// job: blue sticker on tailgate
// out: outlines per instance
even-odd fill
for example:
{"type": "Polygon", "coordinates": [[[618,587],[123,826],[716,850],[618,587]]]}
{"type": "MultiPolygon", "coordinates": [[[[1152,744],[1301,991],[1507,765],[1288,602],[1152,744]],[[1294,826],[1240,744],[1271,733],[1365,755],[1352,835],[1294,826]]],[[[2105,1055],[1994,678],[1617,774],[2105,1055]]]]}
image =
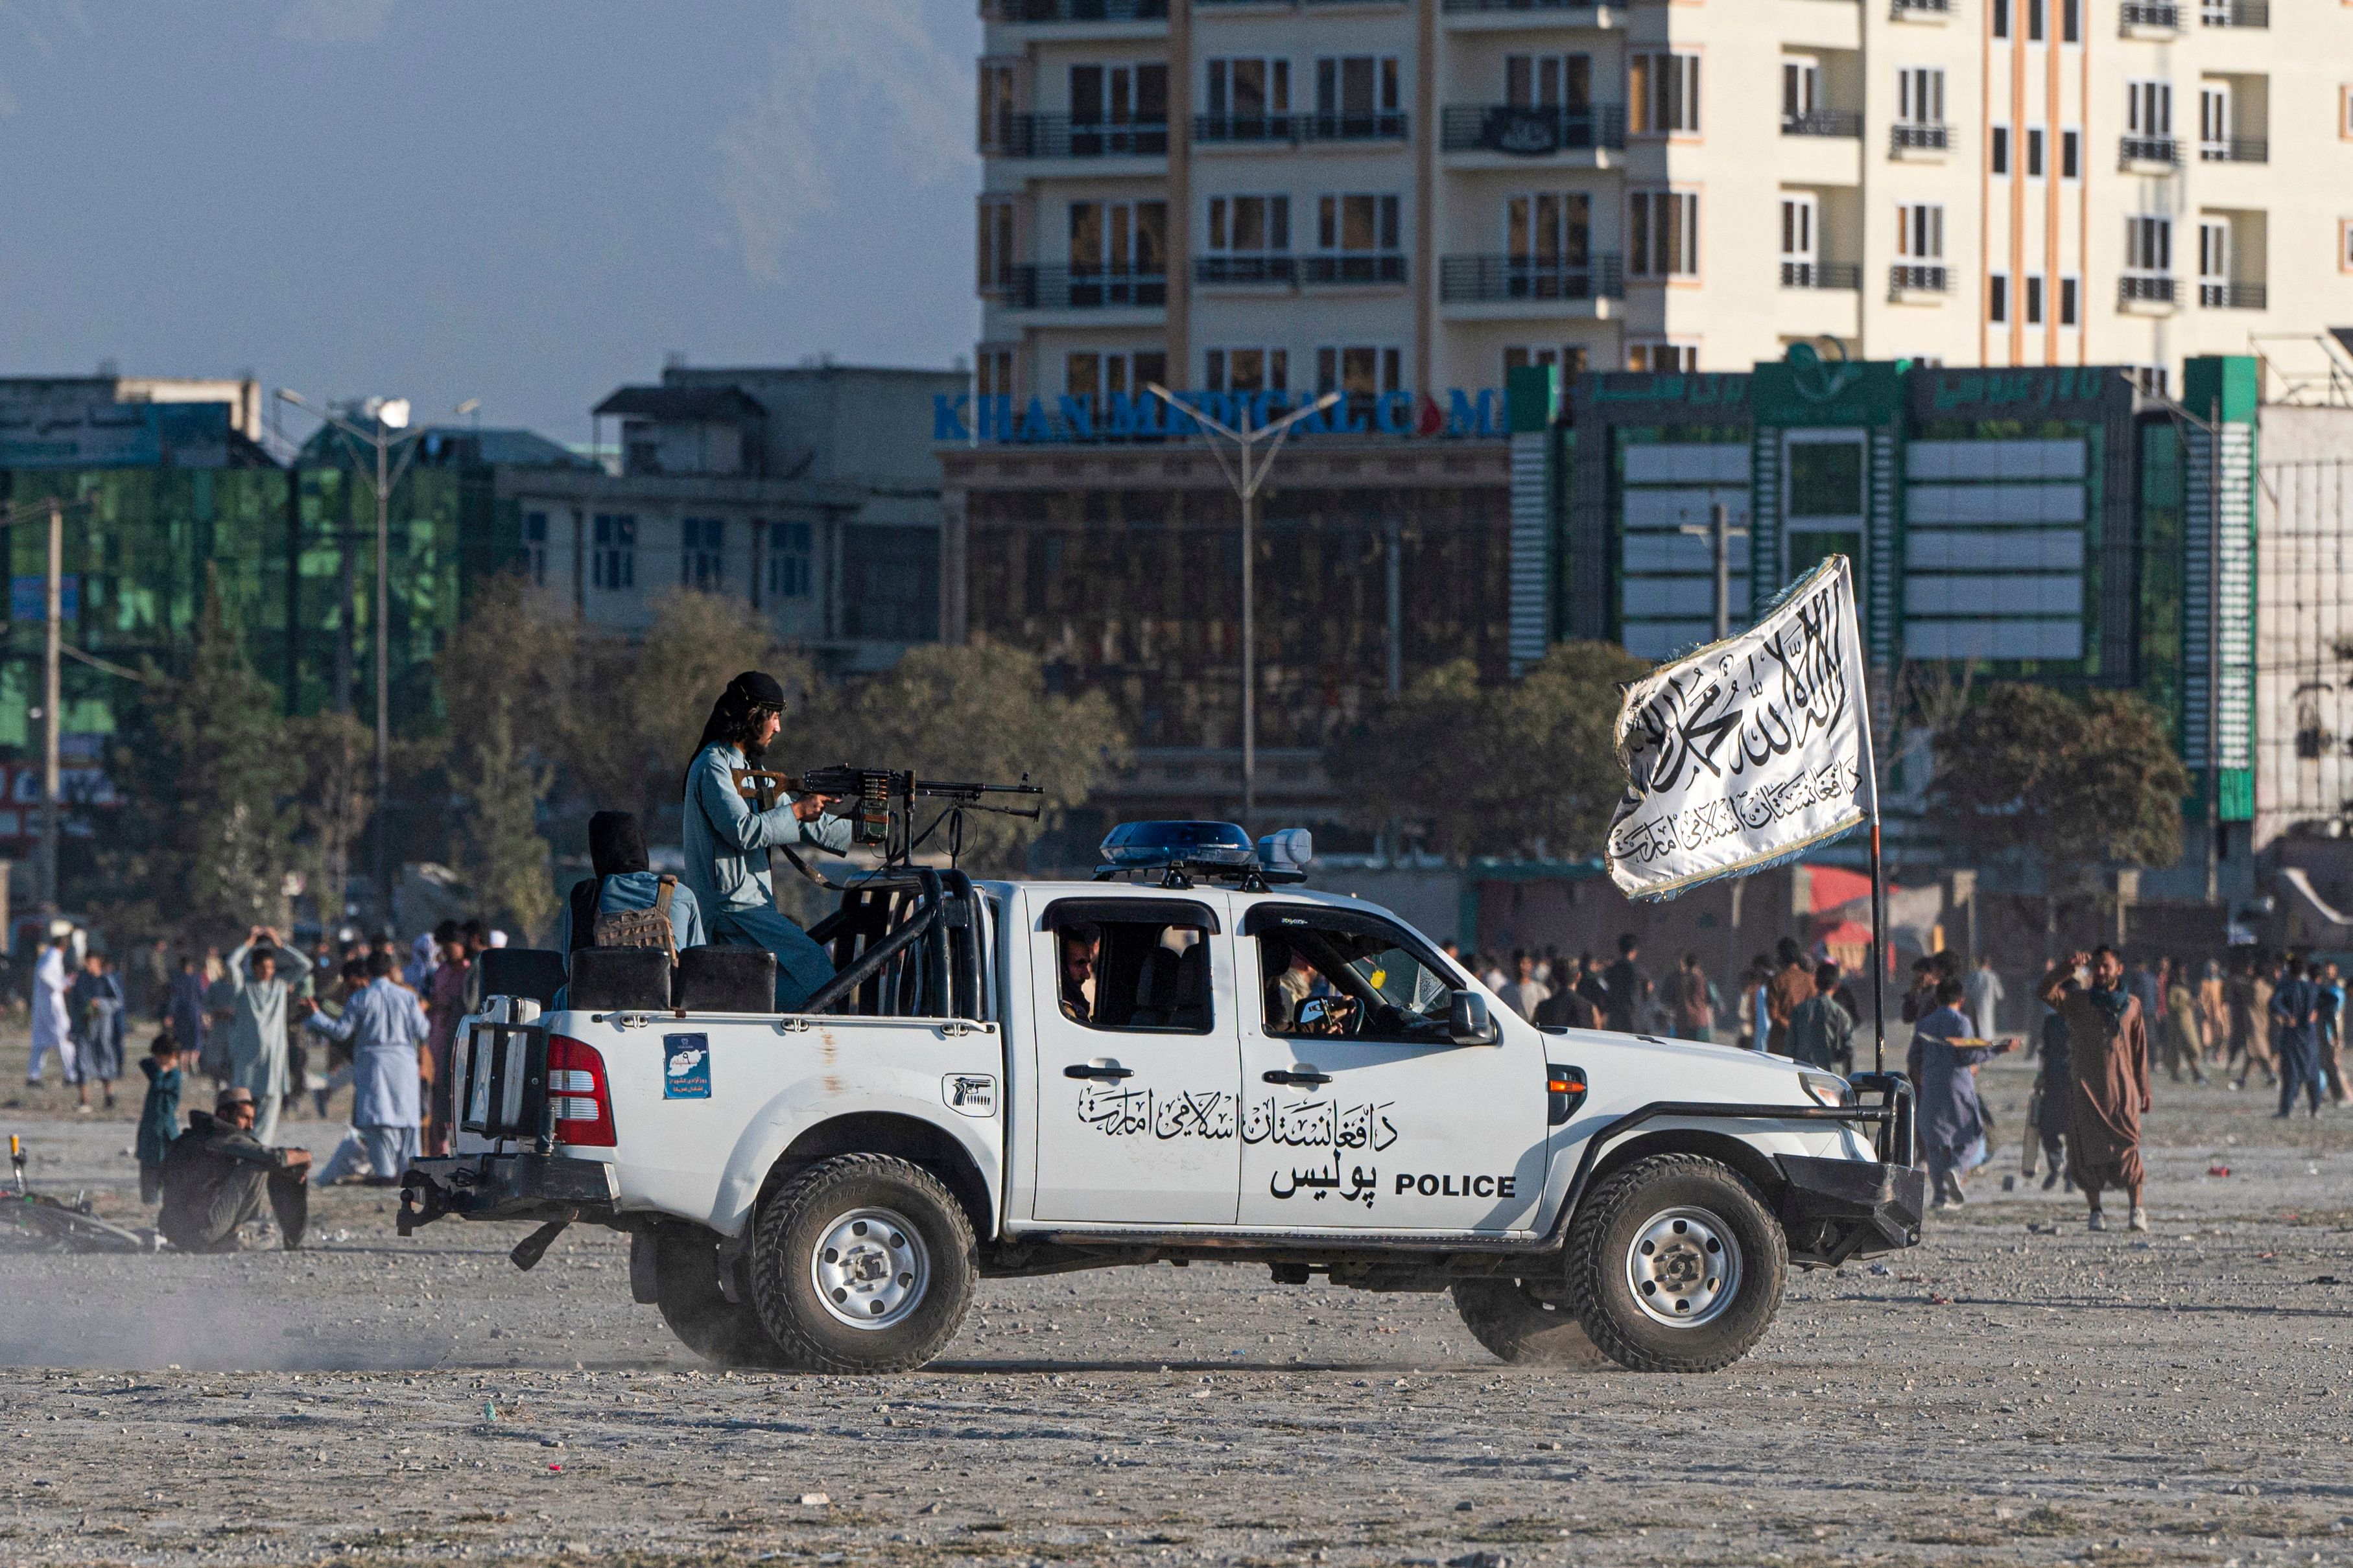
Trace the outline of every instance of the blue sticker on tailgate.
{"type": "Polygon", "coordinates": [[[707,1035],[700,1033],[667,1035],[663,1037],[665,1067],[664,1099],[710,1098],[712,1091],[707,1035]]]}

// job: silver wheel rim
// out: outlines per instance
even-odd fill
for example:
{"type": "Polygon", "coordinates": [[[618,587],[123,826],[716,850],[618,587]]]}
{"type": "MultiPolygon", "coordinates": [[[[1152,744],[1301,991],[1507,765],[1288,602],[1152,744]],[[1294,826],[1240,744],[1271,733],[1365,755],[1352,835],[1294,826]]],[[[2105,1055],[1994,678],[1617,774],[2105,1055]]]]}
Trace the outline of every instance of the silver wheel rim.
{"type": "Polygon", "coordinates": [[[1627,1252],[1626,1270],[1629,1288],[1637,1307],[1652,1321],[1674,1328],[1697,1327],[1721,1315],[1738,1296],[1743,1263],[1737,1242],[1725,1221],[1704,1209],[1676,1206],[1655,1215],[1639,1228],[1627,1252]]]}
{"type": "Polygon", "coordinates": [[[920,1307],[929,1284],[929,1257],[918,1231],[902,1216],[888,1209],[863,1207],[842,1214],[828,1226],[811,1252],[811,1280],[819,1302],[835,1320],[856,1330],[879,1331],[895,1326],[920,1307]]]}

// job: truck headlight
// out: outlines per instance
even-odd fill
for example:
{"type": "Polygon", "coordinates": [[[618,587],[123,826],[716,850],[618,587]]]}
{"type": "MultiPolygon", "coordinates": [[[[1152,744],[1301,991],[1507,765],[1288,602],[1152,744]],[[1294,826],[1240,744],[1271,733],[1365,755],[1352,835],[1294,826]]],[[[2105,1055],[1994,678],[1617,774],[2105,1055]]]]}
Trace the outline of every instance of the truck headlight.
{"type": "Polygon", "coordinates": [[[1852,1103],[1852,1091],[1845,1079],[1833,1074],[1807,1071],[1800,1074],[1801,1084],[1810,1096],[1820,1105],[1830,1108],[1844,1108],[1852,1103]]]}

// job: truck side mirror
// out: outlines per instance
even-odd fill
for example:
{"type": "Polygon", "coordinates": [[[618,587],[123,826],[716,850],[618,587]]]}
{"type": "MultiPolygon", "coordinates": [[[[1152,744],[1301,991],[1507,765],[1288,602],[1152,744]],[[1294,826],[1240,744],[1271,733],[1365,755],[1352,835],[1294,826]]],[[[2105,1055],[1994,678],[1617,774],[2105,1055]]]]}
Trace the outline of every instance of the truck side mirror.
{"type": "Polygon", "coordinates": [[[1451,993],[1450,1036],[1453,1043],[1459,1045],[1493,1045],[1499,1041],[1502,1030],[1491,1016],[1484,997],[1473,991],[1458,989],[1451,993]]]}

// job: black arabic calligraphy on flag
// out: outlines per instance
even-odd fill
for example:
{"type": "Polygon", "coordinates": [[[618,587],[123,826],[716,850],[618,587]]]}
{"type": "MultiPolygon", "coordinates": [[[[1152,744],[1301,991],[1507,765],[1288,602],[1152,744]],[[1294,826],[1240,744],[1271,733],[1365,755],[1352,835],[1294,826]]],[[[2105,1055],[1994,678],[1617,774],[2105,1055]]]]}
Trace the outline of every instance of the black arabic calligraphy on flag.
{"type": "Polygon", "coordinates": [[[1663,897],[1715,879],[1753,871],[1839,836],[1869,819],[1873,784],[1866,696],[1849,562],[1834,555],[1791,588],[1756,627],[1656,671],[1629,689],[1617,726],[1618,748],[1630,784],[1614,815],[1607,845],[1607,864],[1615,883],[1631,897],[1663,897]]]}

